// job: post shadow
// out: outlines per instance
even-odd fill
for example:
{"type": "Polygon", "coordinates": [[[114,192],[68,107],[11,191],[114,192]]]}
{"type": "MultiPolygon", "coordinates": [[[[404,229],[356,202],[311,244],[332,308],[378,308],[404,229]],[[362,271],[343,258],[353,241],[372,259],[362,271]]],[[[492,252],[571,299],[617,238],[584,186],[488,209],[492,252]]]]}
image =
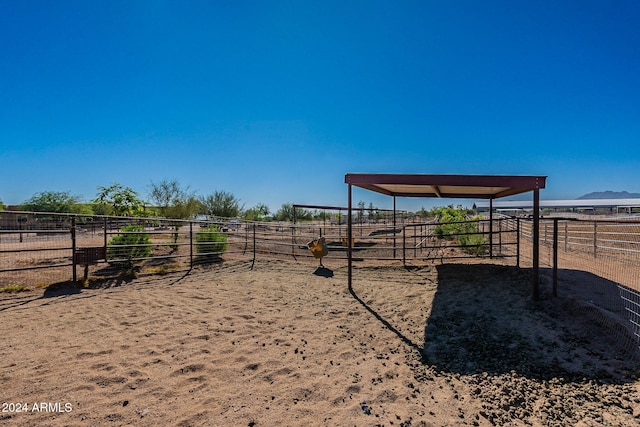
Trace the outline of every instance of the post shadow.
{"type": "Polygon", "coordinates": [[[348,289],[353,298],[359,303],[371,314],[379,321],[388,329],[396,335],[400,340],[413,349],[418,352],[421,357],[423,349],[417,344],[403,334],[388,321],[385,319],[375,310],[359,297],[353,288],[351,281],[349,281],[348,285],[348,289]]]}

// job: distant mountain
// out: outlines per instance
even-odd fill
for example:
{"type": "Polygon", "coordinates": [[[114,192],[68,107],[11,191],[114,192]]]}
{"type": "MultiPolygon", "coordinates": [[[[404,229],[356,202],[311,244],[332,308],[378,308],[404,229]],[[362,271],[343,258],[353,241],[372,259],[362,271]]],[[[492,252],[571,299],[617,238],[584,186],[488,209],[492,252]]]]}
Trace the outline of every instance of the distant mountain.
{"type": "Polygon", "coordinates": [[[626,191],[619,192],[613,191],[605,191],[601,192],[592,192],[576,198],[580,200],[585,199],[619,199],[636,198],[640,198],[640,193],[630,193],[626,191]]]}

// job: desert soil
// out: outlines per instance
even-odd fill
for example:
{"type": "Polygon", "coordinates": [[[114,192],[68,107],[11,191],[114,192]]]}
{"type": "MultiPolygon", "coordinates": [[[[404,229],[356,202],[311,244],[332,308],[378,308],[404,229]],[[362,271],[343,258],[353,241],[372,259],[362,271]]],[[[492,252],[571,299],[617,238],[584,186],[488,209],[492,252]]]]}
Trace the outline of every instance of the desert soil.
{"type": "Polygon", "coordinates": [[[605,325],[577,312],[571,300],[543,295],[540,301],[531,301],[528,275],[515,267],[486,264],[438,264],[406,269],[397,265],[355,267],[353,289],[347,286],[347,268],[342,264],[319,269],[317,263],[280,260],[230,262],[188,273],[141,277],[106,288],[31,292],[0,296],[0,319],[3,325],[0,367],[2,424],[20,426],[145,426],[166,425],[189,426],[458,426],[640,426],[640,371],[638,359],[619,345],[605,325]]]}

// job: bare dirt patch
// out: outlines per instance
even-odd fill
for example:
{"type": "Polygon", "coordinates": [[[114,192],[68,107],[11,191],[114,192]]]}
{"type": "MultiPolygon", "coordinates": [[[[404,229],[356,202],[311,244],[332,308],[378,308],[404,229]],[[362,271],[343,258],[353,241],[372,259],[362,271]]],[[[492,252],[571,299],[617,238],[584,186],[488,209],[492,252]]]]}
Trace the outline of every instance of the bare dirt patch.
{"type": "Polygon", "coordinates": [[[73,411],[61,413],[4,413],[3,422],[9,425],[99,425],[108,420],[119,425],[404,425],[531,425],[636,426],[640,419],[640,386],[637,360],[611,339],[607,327],[569,309],[570,298],[531,300],[529,275],[514,267],[486,264],[444,264],[407,268],[394,264],[356,266],[352,290],[347,287],[345,266],[326,262],[324,271],[316,263],[281,260],[258,261],[253,268],[250,261],[227,262],[194,272],[142,277],[118,286],[52,296],[3,296],[0,302],[0,318],[7,326],[0,351],[3,397],[5,402],[71,402],[73,411]]]}

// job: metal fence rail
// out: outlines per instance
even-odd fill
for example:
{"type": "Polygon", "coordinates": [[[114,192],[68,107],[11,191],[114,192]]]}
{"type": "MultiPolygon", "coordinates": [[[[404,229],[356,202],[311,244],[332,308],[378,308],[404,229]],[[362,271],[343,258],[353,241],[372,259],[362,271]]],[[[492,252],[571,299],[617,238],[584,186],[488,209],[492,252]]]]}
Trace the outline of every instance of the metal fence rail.
{"type": "MultiPolygon", "coordinates": [[[[347,258],[347,225],[321,222],[294,224],[286,222],[257,222],[233,220],[224,218],[196,221],[150,218],[115,217],[4,211],[0,215],[0,287],[8,285],[45,286],[50,283],[79,280],[79,271],[84,271],[83,278],[112,276],[126,264],[142,264],[148,273],[187,270],[211,263],[216,253],[204,254],[200,248],[213,246],[199,241],[208,226],[215,226],[217,231],[205,233],[210,236],[219,235],[226,239],[223,258],[251,257],[253,261],[259,255],[292,257],[296,259],[313,257],[306,244],[320,236],[326,239],[329,251],[326,258],[342,262],[347,258]]],[[[434,259],[449,260],[479,256],[518,257],[516,223],[502,218],[490,224],[486,220],[478,221],[473,231],[460,233],[434,233],[437,227],[447,224],[407,222],[403,219],[400,225],[385,221],[367,221],[363,219],[354,226],[353,245],[355,259],[362,261],[391,260],[406,262],[434,259]],[[469,236],[477,238],[474,242],[461,244],[458,240],[469,236]]]]}
{"type": "MultiPolygon", "coordinates": [[[[557,244],[566,251],[578,251],[592,253],[594,257],[601,255],[640,263],[640,222],[603,220],[551,219],[541,219],[540,244],[549,246],[553,244],[554,235],[553,228],[556,221],[558,225],[557,244]]],[[[531,240],[532,232],[532,226],[530,221],[523,221],[522,234],[531,240]]]]}
{"type": "MultiPolygon", "coordinates": [[[[636,349],[640,347],[640,222],[636,220],[615,221],[611,220],[589,220],[569,218],[543,218],[540,227],[540,265],[552,293],[573,296],[596,308],[603,323],[617,318],[635,338],[630,342],[636,349]]],[[[532,244],[532,225],[530,221],[521,221],[521,233],[525,244],[532,244]]],[[[532,261],[525,256],[522,261],[526,267],[532,261]]]]}
{"type": "MultiPolygon", "coordinates": [[[[254,222],[215,218],[206,221],[32,213],[3,211],[0,215],[0,289],[8,286],[43,287],[59,282],[113,278],[132,266],[143,273],[154,274],[189,270],[225,260],[245,259],[254,261],[259,257],[290,257],[296,259],[313,258],[307,243],[324,236],[328,249],[325,261],[336,264],[347,263],[347,224],[268,222],[254,222]],[[215,243],[218,236],[225,243],[215,243]]],[[[540,265],[554,293],[565,283],[573,283],[573,291],[587,290],[576,273],[586,274],[584,283],[596,283],[597,289],[591,291],[605,296],[594,300],[603,311],[627,320],[628,328],[640,342],[640,221],[603,221],[551,218],[542,218],[540,224],[540,265]]],[[[490,221],[486,219],[471,221],[472,227],[456,232],[456,223],[445,224],[404,220],[398,225],[389,222],[361,221],[353,227],[353,260],[360,262],[388,260],[406,264],[439,261],[471,260],[481,257],[526,268],[531,266],[532,224],[528,219],[499,216],[490,221]]]]}

